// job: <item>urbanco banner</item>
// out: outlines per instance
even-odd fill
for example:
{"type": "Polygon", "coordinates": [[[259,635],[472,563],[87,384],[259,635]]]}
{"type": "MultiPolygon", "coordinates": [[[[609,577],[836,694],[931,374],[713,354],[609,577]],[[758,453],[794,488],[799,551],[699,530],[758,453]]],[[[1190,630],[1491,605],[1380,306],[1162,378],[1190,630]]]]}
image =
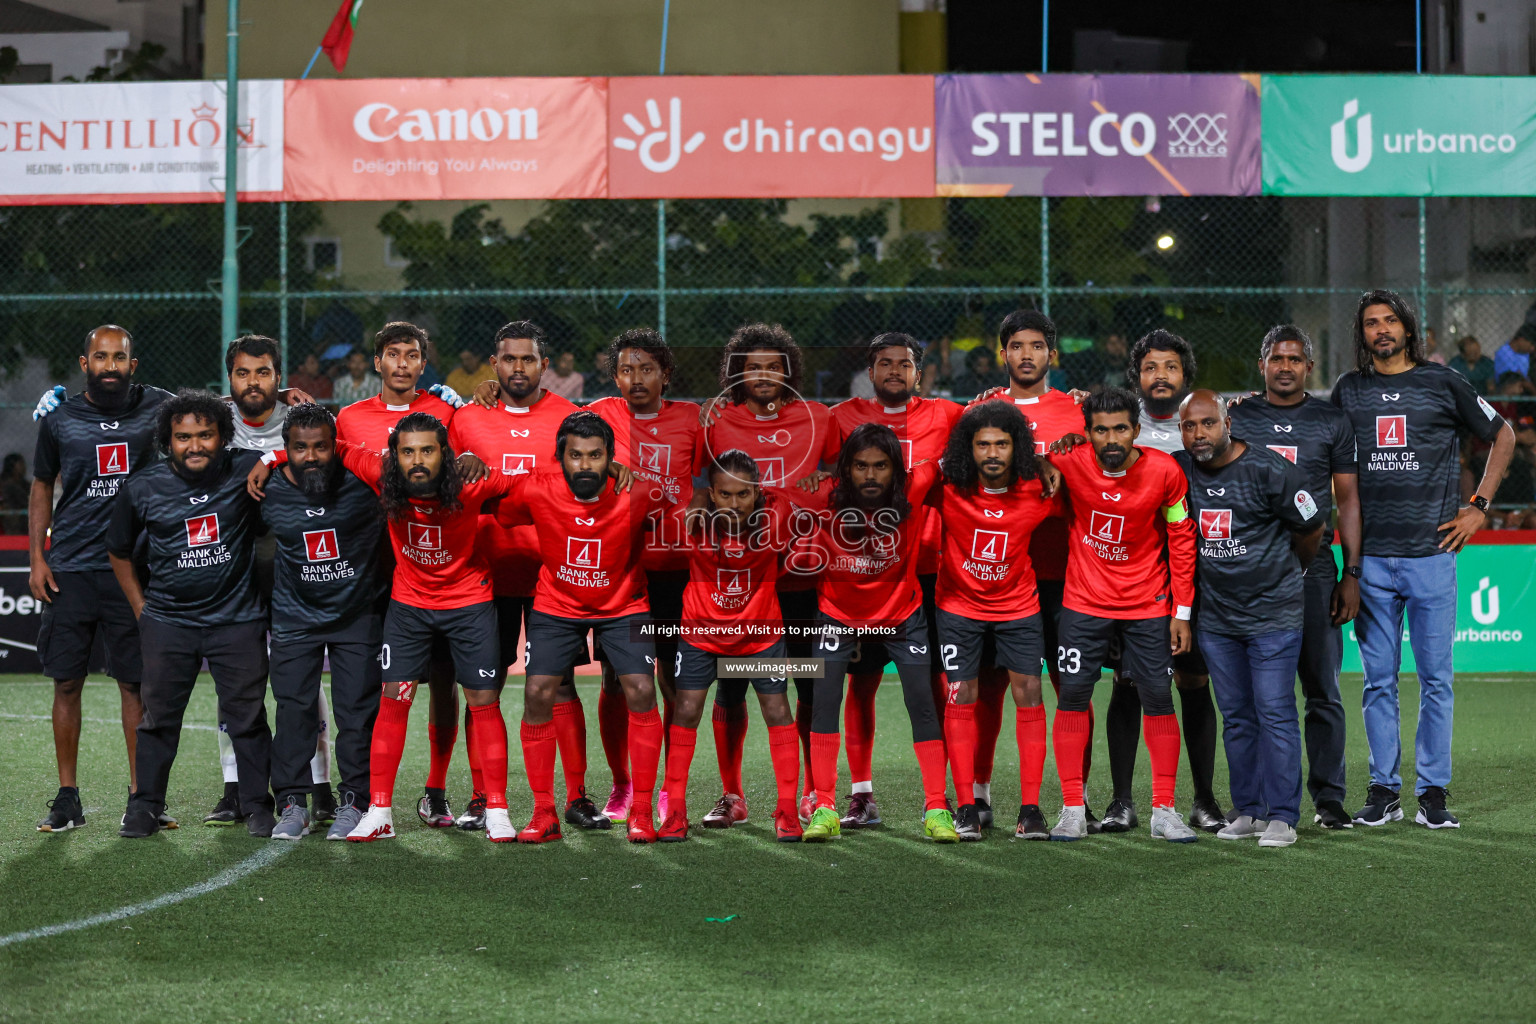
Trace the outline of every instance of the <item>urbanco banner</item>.
{"type": "Polygon", "coordinates": [[[287,198],[295,201],[374,200],[600,198],[606,195],[606,78],[459,78],[455,79],[379,79],[295,81],[287,82],[287,198]]]}
{"type": "Polygon", "coordinates": [[[1260,119],[1257,79],[1238,75],[1161,74],[1157,75],[1011,74],[938,76],[936,84],[937,176],[939,194],[979,196],[1256,195],[1260,188],[1260,119]]]}
{"type": "MultiPolygon", "coordinates": [[[[0,88],[0,205],[97,204],[128,202],[210,202],[222,199],[225,173],[225,88],[223,82],[181,81],[177,82],[10,85],[0,88]]],[[[250,80],[239,83],[237,186],[240,200],[279,200],[283,184],[284,109],[282,80],[250,80]]]]}
{"type": "Polygon", "coordinates": [[[934,195],[934,123],[932,75],[679,77],[611,78],[609,90],[609,195],[615,198],[909,197],[934,195]]]}
{"type": "Polygon", "coordinates": [[[1345,196],[1536,195],[1536,78],[1502,77],[1374,75],[1306,76],[1266,75],[1262,79],[1264,191],[1269,194],[1345,196]]]}

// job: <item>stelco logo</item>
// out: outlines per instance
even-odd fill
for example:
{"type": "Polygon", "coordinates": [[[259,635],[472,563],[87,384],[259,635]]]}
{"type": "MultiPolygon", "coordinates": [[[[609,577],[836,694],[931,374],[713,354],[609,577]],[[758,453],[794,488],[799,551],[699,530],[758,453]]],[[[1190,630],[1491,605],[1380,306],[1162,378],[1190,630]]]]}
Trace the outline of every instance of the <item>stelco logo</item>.
{"type": "MultiPolygon", "coordinates": [[[[1080,132],[1077,113],[1069,112],[1007,112],[985,111],[973,115],[970,126],[976,139],[970,150],[973,156],[990,156],[998,153],[1006,141],[1007,156],[1026,156],[1025,128],[1028,124],[1028,156],[1086,156],[1091,152],[1102,157],[1130,156],[1145,157],[1157,146],[1158,132],[1156,122],[1145,112],[1134,112],[1122,118],[1115,112],[1099,112],[1080,132]]],[[[1173,158],[1219,158],[1228,156],[1228,131],[1222,123],[1229,116],[1225,113],[1180,113],[1168,117],[1166,155],[1173,158]]]]}
{"type": "MultiPolygon", "coordinates": [[[[1472,133],[1433,133],[1417,128],[1410,132],[1388,132],[1381,136],[1382,149],[1389,154],[1471,154],[1512,153],[1516,147],[1516,139],[1512,134],[1472,133]]],[[[1371,113],[1359,114],[1359,102],[1356,97],[1344,102],[1342,118],[1331,125],[1330,140],[1332,162],[1342,171],[1353,174],[1362,171],[1371,163],[1373,156],[1373,119],[1371,113]],[[1358,116],[1355,126],[1354,153],[1350,154],[1349,121],[1358,116]]]]}
{"type": "Polygon", "coordinates": [[[375,102],[359,107],[353,118],[353,130],[363,140],[374,143],[393,141],[412,142],[476,141],[489,142],[504,139],[513,141],[538,139],[538,112],[536,108],[496,110],[482,107],[471,112],[465,108],[428,111],[422,107],[402,112],[389,103],[375,102]]]}

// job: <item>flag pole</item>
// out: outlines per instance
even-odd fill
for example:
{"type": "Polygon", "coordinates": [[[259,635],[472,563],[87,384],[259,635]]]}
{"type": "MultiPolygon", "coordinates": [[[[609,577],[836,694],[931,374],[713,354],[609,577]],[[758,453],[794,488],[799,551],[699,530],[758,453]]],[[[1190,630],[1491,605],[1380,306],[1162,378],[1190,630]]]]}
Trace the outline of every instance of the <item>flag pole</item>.
{"type": "Polygon", "coordinates": [[[322,52],[324,43],[317,46],[304,71],[301,76],[301,80],[307,78],[312,69],[322,52]]]}
{"type": "Polygon", "coordinates": [[[222,347],[238,335],[239,267],[237,255],[238,232],[238,76],[239,30],[239,0],[228,0],[227,10],[226,107],[223,216],[224,225],[221,300],[222,347]]]}

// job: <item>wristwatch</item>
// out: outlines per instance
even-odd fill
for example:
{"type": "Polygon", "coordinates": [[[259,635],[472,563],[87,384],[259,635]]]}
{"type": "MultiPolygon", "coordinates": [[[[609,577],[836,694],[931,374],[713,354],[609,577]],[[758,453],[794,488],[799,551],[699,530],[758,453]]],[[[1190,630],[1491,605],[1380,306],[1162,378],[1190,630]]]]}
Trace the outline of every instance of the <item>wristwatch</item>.
{"type": "Polygon", "coordinates": [[[1363,571],[1359,565],[1350,565],[1344,567],[1343,571],[1347,575],[1356,579],[1360,579],[1363,571]]]}
{"type": "Polygon", "coordinates": [[[1490,504],[1488,499],[1480,495],[1475,495],[1469,500],[1469,505],[1476,508],[1480,511],[1486,514],[1490,504]]]}

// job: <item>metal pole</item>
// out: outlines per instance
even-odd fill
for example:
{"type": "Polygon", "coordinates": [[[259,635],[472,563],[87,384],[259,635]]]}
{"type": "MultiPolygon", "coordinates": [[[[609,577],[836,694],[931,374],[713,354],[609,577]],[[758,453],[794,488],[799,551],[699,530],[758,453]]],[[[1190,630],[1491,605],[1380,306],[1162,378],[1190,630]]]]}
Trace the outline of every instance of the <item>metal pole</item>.
{"type": "Polygon", "coordinates": [[[224,212],[224,237],[221,298],[222,312],[222,334],[221,347],[238,335],[239,269],[237,256],[238,208],[237,198],[238,182],[238,94],[239,0],[227,0],[227,41],[224,212]]]}
{"type": "MultiPolygon", "coordinates": [[[[656,254],[658,301],[657,314],[657,330],[665,338],[667,331],[666,252],[666,199],[657,199],[656,254]]],[[[664,0],[663,19],[658,74],[665,75],[670,5],[670,0],[664,0]]]]}
{"type": "Polygon", "coordinates": [[[288,204],[282,200],[278,205],[278,215],[279,321],[278,333],[281,365],[292,369],[288,358],[289,342],[288,336],[289,328],[288,290],[289,286],[288,217],[288,204]]]}
{"type": "MultiPolygon", "coordinates": [[[[1049,198],[1042,195],[1040,199],[1040,242],[1041,264],[1040,292],[1041,312],[1050,315],[1050,259],[1049,198]]],[[[1043,0],[1042,11],[1041,74],[1047,73],[1048,66],[1049,0],[1043,0]]]]}
{"type": "MultiPolygon", "coordinates": [[[[1418,310],[1420,325],[1427,324],[1429,315],[1427,307],[1427,223],[1425,198],[1421,197],[1417,201],[1419,265],[1418,310]]],[[[1415,48],[1416,74],[1423,74],[1422,0],[1415,0],[1415,48]]]]}

